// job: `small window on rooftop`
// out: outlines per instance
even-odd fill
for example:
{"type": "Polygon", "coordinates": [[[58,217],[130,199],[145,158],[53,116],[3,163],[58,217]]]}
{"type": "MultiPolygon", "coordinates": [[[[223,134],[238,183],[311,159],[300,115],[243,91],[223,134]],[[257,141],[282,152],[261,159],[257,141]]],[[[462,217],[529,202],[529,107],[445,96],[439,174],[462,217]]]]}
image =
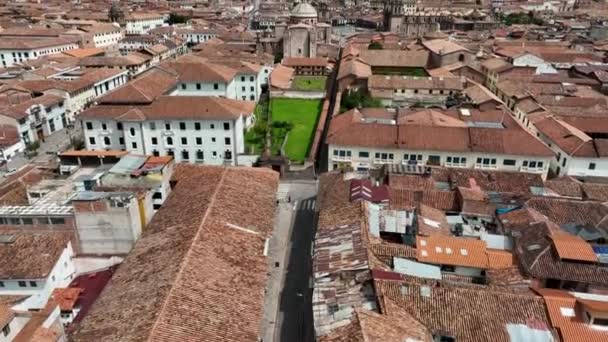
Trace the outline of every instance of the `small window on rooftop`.
{"type": "Polygon", "coordinates": [[[565,307],[560,307],[560,312],[562,316],[567,317],[574,317],[576,316],[575,312],[573,308],[565,307]]]}
{"type": "Polygon", "coordinates": [[[468,251],[465,249],[460,249],[460,251],[461,255],[466,256],[468,255],[468,251]]]}

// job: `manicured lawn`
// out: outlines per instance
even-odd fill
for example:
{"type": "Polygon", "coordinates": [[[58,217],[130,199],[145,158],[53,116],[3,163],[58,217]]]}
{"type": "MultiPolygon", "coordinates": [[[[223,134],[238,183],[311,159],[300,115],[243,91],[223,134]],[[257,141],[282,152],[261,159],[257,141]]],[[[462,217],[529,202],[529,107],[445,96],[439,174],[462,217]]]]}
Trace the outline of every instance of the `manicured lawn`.
{"type": "Polygon", "coordinates": [[[322,104],[321,100],[277,98],[271,100],[272,122],[273,122],[272,135],[272,147],[273,153],[279,150],[284,137],[288,130],[284,127],[280,127],[282,122],[286,122],[292,125],[285,148],[285,152],[290,160],[302,162],[306,159],[308,151],[312,142],[322,104]]]}
{"type": "Polygon", "coordinates": [[[245,134],[245,154],[260,154],[264,151],[265,137],[268,122],[268,115],[265,110],[266,106],[266,102],[265,98],[261,98],[259,102],[255,109],[255,113],[256,121],[253,127],[250,128],[245,134]]]}
{"type": "Polygon", "coordinates": [[[293,81],[292,86],[294,90],[309,91],[324,91],[326,82],[326,76],[296,76],[293,81]]]}

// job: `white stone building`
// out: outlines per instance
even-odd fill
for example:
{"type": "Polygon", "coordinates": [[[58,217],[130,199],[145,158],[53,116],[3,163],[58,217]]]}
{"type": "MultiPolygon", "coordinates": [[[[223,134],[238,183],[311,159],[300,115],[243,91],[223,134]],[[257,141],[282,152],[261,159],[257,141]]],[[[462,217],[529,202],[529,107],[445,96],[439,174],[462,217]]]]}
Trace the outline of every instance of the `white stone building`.
{"type": "Polygon", "coordinates": [[[81,117],[87,150],[126,150],[132,153],[159,156],[171,155],[178,162],[204,163],[214,165],[238,165],[238,155],[244,153],[244,132],[252,123],[252,116],[255,106],[255,102],[230,100],[222,97],[198,96],[160,96],[150,104],[139,106],[113,105],[100,105],[83,112],[81,117]]]}
{"type": "Polygon", "coordinates": [[[219,96],[237,100],[257,101],[261,94],[263,85],[267,84],[269,73],[272,67],[243,61],[241,62],[228,62],[221,64],[214,64],[201,60],[193,59],[189,56],[190,60],[180,60],[176,62],[166,63],[161,66],[178,74],[179,83],[175,89],[170,95],[181,96],[219,96]]]}
{"type": "Polygon", "coordinates": [[[546,178],[553,152],[538,139],[526,131],[508,114],[502,115],[500,110],[481,112],[473,109],[456,111],[440,111],[430,109],[405,111],[399,113],[376,109],[354,110],[333,117],[328,133],[327,142],[329,146],[328,163],[330,169],[348,166],[358,170],[365,170],[378,167],[384,164],[429,165],[537,173],[546,178]]]}
{"type": "Polygon", "coordinates": [[[152,29],[163,26],[164,21],[164,17],[162,14],[154,13],[133,13],[129,15],[128,14],[125,20],[126,24],[126,34],[144,34],[152,29]]]}
{"type": "Polygon", "coordinates": [[[206,42],[211,39],[217,37],[217,33],[215,30],[211,30],[207,28],[201,27],[193,27],[191,28],[184,28],[176,30],[176,34],[186,41],[189,46],[198,44],[206,42]]]}
{"type": "Polygon", "coordinates": [[[604,139],[594,139],[584,132],[577,128],[557,118],[549,116],[533,124],[540,138],[553,150],[555,156],[551,162],[551,169],[556,176],[589,176],[604,177],[608,176],[608,140],[604,139]]]}
{"type": "Polygon", "coordinates": [[[65,98],[50,94],[45,94],[17,105],[7,107],[0,110],[0,124],[7,124],[17,127],[22,141],[25,145],[40,140],[65,127],[67,122],[65,98]]]}
{"type": "Polygon", "coordinates": [[[92,43],[94,47],[98,48],[105,47],[117,44],[123,37],[123,33],[120,27],[110,24],[106,25],[101,25],[85,26],[78,29],[88,33],[92,36],[92,43]]]}
{"type": "Polygon", "coordinates": [[[14,258],[14,260],[4,260],[3,272],[0,276],[0,295],[25,295],[30,296],[12,308],[25,311],[43,308],[53,290],[58,287],[67,287],[75,275],[76,270],[73,263],[74,251],[69,240],[70,233],[44,232],[46,233],[27,233],[5,234],[0,235],[3,241],[0,247],[0,253],[5,258],[14,258]],[[10,251],[16,246],[21,246],[18,251],[10,251]]]}
{"type": "Polygon", "coordinates": [[[39,39],[25,38],[2,38],[0,41],[0,66],[5,68],[13,66],[16,63],[20,63],[29,60],[52,54],[56,54],[65,51],[79,48],[78,42],[72,39],[56,38],[39,39]]]}

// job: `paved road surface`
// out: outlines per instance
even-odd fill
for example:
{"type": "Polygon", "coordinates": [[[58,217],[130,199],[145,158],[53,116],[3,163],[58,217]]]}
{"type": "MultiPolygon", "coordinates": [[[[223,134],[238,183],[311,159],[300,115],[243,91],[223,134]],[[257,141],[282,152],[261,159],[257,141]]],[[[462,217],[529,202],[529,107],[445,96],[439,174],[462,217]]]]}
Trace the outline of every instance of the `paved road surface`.
{"type": "Polygon", "coordinates": [[[315,207],[316,197],[309,197],[295,204],[296,208],[292,234],[290,241],[291,247],[289,254],[283,289],[280,300],[280,312],[281,318],[277,341],[285,341],[302,342],[314,341],[314,332],[312,314],[312,290],[309,285],[312,265],[311,256],[312,243],[315,232],[315,207]]]}
{"type": "Polygon", "coordinates": [[[311,255],[310,250],[314,233],[317,184],[315,180],[295,180],[287,181],[283,180],[280,184],[277,193],[278,207],[275,220],[275,226],[269,242],[268,254],[269,276],[267,281],[262,332],[262,338],[264,342],[283,341],[312,341],[312,324],[311,291],[308,287],[309,282],[311,255]]]}

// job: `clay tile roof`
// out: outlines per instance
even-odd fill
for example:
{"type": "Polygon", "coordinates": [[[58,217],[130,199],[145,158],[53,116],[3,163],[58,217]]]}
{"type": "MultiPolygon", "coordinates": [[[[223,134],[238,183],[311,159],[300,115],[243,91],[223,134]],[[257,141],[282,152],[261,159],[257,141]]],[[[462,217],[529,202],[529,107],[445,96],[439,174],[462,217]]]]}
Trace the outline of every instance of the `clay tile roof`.
{"type": "MultiPolygon", "coordinates": [[[[368,88],[389,89],[423,89],[446,90],[454,90],[461,91],[464,86],[464,79],[459,77],[425,77],[399,76],[373,75],[368,78],[368,88]]],[[[390,95],[392,96],[392,90],[390,95]]]]}
{"type": "Polygon", "coordinates": [[[162,63],[162,68],[164,68],[172,71],[178,75],[178,79],[182,82],[211,82],[215,81],[220,82],[229,82],[235,77],[237,70],[224,65],[210,63],[201,60],[195,61],[188,61],[184,59],[181,59],[175,62],[162,63]]]}
{"type": "Polygon", "coordinates": [[[549,189],[562,196],[568,197],[581,198],[583,197],[582,187],[581,189],[582,184],[576,181],[554,180],[548,180],[544,182],[544,186],[549,189]]]}
{"type": "Polygon", "coordinates": [[[450,265],[481,268],[488,268],[488,258],[486,252],[486,243],[480,240],[465,238],[432,235],[427,237],[417,236],[416,240],[417,252],[417,261],[443,265],[450,265]]]}
{"type": "Polygon", "coordinates": [[[581,301],[567,292],[554,290],[550,291],[544,289],[539,291],[544,298],[552,326],[558,331],[560,338],[564,341],[574,342],[601,341],[608,339],[608,331],[599,329],[595,329],[586,323],[585,319],[581,310],[577,310],[577,301],[581,301]]]}
{"type": "Polygon", "coordinates": [[[295,71],[294,69],[287,67],[281,64],[277,64],[273,70],[270,75],[270,83],[273,88],[284,89],[289,89],[291,85],[291,82],[293,78],[295,71]]]}
{"type": "Polygon", "coordinates": [[[79,48],[81,49],[76,49],[65,51],[63,53],[69,56],[80,58],[94,56],[103,55],[106,51],[100,48],[79,48]]]}
{"type": "Polygon", "coordinates": [[[582,131],[567,123],[554,117],[549,117],[535,123],[535,127],[555,144],[568,154],[580,157],[595,157],[597,155],[593,146],[592,139],[582,131]]]}
{"type": "Polygon", "coordinates": [[[423,68],[427,66],[429,55],[427,51],[414,51],[392,50],[362,50],[360,53],[360,58],[372,67],[419,67],[423,68]]]}
{"type": "Polygon", "coordinates": [[[72,336],[73,341],[133,341],[137,340],[180,341],[190,340],[205,341],[253,341],[259,339],[267,271],[267,260],[263,254],[265,242],[272,230],[278,180],[278,174],[268,169],[208,167],[192,165],[179,165],[174,172],[175,187],[91,309],[72,336]]]}
{"type": "Polygon", "coordinates": [[[502,269],[514,267],[517,265],[516,258],[513,253],[503,250],[499,250],[487,249],[488,267],[491,269],[502,269]]]}
{"type": "Polygon", "coordinates": [[[487,60],[482,63],[481,62],[481,66],[491,71],[498,71],[503,70],[507,68],[512,67],[512,65],[503,59],[497,58],[493,58],[487,60]]]}
{"type": "Polygon", "coordinates": [[[3,234],[3,237],[15,240],[13,242],[0,244],[0,279],[42,279],[48,276],[63,251],[67,246],[69,241],[73,237],[71,233],[55,232],[49,233],[23,233],[3,234]]]}
{"type": "Polygon", "coordinates": [[[2,327],[6,326],[6,324],[10,322],[14,316],[14,311],[12,310],[11,309],[9,305],[0,304],[0,326],[2,327]]]}
{"type": "Polygon", "coordinates": [[[435,180],[431,177],[426,177],[422,175],[396,174],[391,173],[388,177],[388,182],[391,188],[399,189],[416,190],[420,190],[433,189],[435,186],[435,180]]]}
{"type": "Polygon", "coordinates": [[[51,300],[55,301],[59,306],[61,311],[70,311],[74,309],[75,305],[79,298],[80,294],[84,292],[84,289],[78,288],[55,288],[51,295],[51,300]]]}
{"type": "Polygon", "coordinates": [[[153,103],[148,106],[140,108],[147,119],[152,120],[156,119],[177,118],[187,119],[188,118],[198,118],[237,119],[242,115],[247,116],[254,112],[256,102],[235,100],[221,97],[205,96],[159,96],[153,103]]]}
{"type": "Polygon", "coordinates": [[[462,92],[469,97],[473,102],[474,104],[479,105],[492,101],[498,102],[496,104],[501,104],[502,102],[497,96],[488,89],[482,85],[479,84],[475,84],[467,88],[462,92]]]}
{"type": "Polygon", "coordinates": [[[447,220],[445,213],[441,210],[430,207],[420,203],[419,209],[419,213],[417,221],[418,223],[418,234],[428,236],[437,234],[447,236],[451,236],[451,232],[447,220]]]}
{"type": "Polygon", "coordinates": [[[0,114],[1,114],[17,119],[23,118],[27,116],[26,110],[35,105],[41,105],[46,107],[57,104],[65,100],[62,97],[50,94],[45,94],[41,96],[36,97],[24,102],[4,108],[0,109],[0,114]]]}
{"type": "Polygon", "coordinates": [[[578,236],[572,235],[568,233],[561,233],[557,234],[553,234],[551,237],[555,249],[559,257],[563,260],[572,260],[592,262],[597,262],[598,258],[590,244],[578,236]]]}
{"type": "Polygon", "coordinates": [[[526,206],[535,210],[548,217],[551,221],[561,225],[571,223],[584,226],[598,226],[602,227],[607,223],[606,218],[608,215],[608,207],[600,203],[591,201],[581,201],[557,198],[540,198],[536,197],[526,201],[526,206]]]}
{"type": "Polygon", "coordinates": [[[585,199],[603,202],[608,202],[608,184],[594,183],[581,183],[580,186],[585,195],[585,199]]]}
{"type": "Polygon", "coordinates": [[[451,336],[457,341],[512,341],[514,336],[508,333],[507,326],[516,329],[524,335],[517,335],[523,340],[534,340],[534,335],[542,341],[551,341],[552,337],[549,328],[549,321],[542,298],[526,294],[509,293],[496,290],[472,289],[456,287],[434,287],[410,282],[377,280],[374,284],[380,304],[382,312],[390,315],[395,310],[385,304],[388,299],[394,301],[400,309],[404,310],[424,326],[434,335],[451,336]]]}
{"type": "Polygon", "coordinates": [[[464,51],[471,52],[464,47],[453,42],[448,40],[436,39],[438,40],[429,40],[422,42],[423,46],[435,54],[443,55],[450,54],[455,52],[464,51]]]}
{"type": "Polygon", "coordinates": [[[18,131],[16,127],[6,124],[0,124],[0,148],[7,147],[11,146],[20,142],[20,136],[18,131]]]}
{"type": "Polygon", "coordinates": [[[355,78],[362,79],[367,78],[372,75],[372,73],[370,65],[361,61],[360,59],[351,58],[342,61],[339,69],[337,79],[342,79],[349,76],[354,76],[355,78]]]}
{"type": "Polygon", "coordinates": [[[458,209],[458,202],[456,192],[452,191],[438,190],[424,190],[422,191],[416,190],[389,188],[389,201],[391,209],[408,209],[416,206],[421,203],[430,207],[446,211],[453,211],[458,209]]]}
{"type": "Polygon", "coordinates": [[[157,97],[166,94],[177,86],[177,79],[176,75],[172,73],[159,68],[154,68],[141,75],[136,79],[127,83],[127,84],[108,93],[98,100],[99,104],[142,104],[151,103],[157,97]]]}
{"type": "Polygon", "coordinates": [[[289,67],[310,66],[325,67],[328,63],[328,59],[323,57],[314,57],[310,58],[306,57],[288,57],[282,60],[282,64],[289,67]]]}

